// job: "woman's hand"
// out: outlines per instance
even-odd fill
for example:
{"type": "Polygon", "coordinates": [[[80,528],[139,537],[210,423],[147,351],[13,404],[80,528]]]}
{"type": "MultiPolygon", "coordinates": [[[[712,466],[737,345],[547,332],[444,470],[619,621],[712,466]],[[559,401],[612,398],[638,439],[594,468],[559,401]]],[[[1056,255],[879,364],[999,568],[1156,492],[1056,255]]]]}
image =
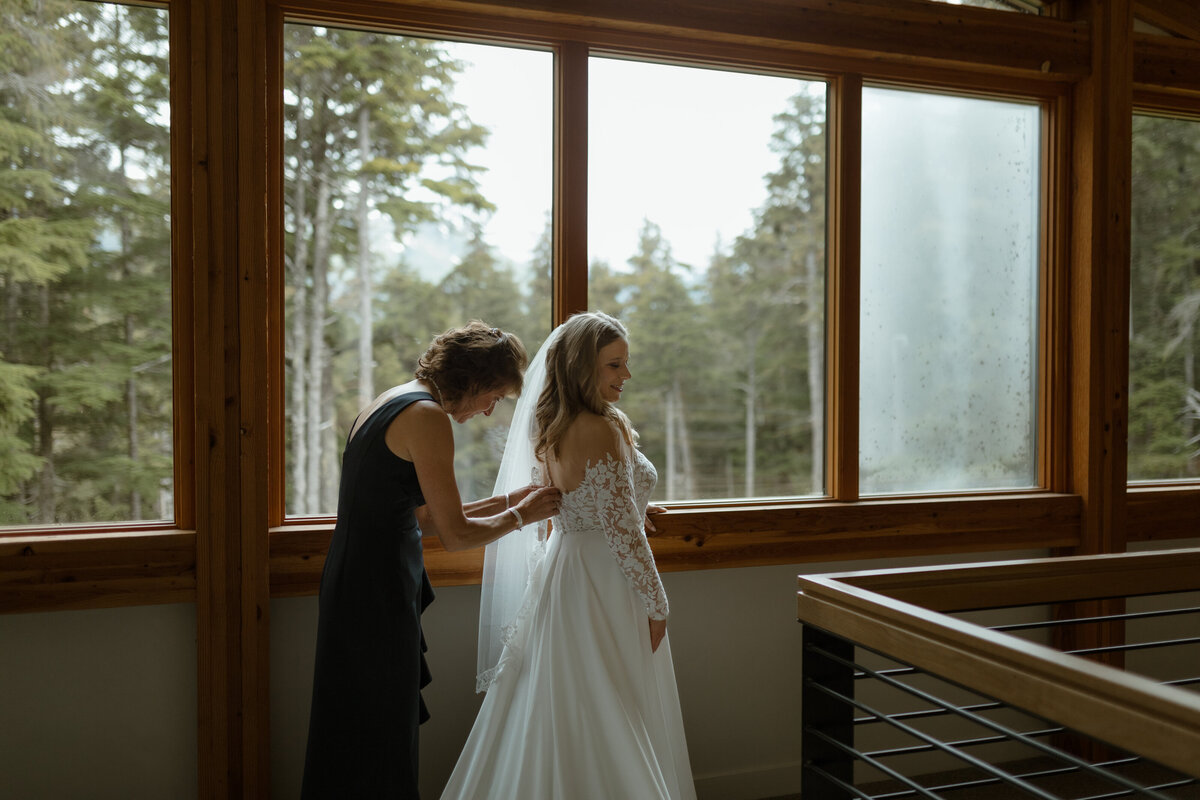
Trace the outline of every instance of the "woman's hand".
{"type": "Polygon", "coordinates": [[[651,642],[652,652],[655,652],[658,648],[666,634],[667,623],[666,619],[660,620],[651,619],[649,621],[650,638],[651,642]]]}
{"type": "Polygon", "coordinates": [[[554,486],[544,486],[542,487],[525,487],[531,490],[526,492],[520,502],[514,505],[525,524],[529,524],[550,518],[556,514],[561,504],[561,491],[554,486]]]}
{"type": "Polygon", "coordinates": [[[541,486],[532,483],[509,492],[506,497],[506,509],[517,505],[531,493],[541,486]]]}
{"type": "Polygon", "coordinates": [[[648,537],[658,531],[650,517],[651,515],[655,515],[665,513],[667,509],[661,506],[654,504],[648,504],[646,510],[645,530],[648,537]]]}

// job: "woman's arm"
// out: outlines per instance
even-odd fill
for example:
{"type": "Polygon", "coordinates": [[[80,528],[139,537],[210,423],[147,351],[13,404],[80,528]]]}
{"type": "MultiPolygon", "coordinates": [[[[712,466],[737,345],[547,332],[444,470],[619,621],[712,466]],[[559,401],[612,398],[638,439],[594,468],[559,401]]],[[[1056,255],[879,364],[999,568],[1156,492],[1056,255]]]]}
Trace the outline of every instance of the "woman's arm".
{"type": "Polygon", "coordinates": [[[637,504],[633,483],[632,454],[614,426],[604,418],[582,419],[581,436],[571,438],[569,447],[576,451],[563,453],[574,462],[589,464],[588,469],[597,471],[599,507],[595,510],[611,551],[633,588],[642,599],[651,624],[652,645],[656,648],[664,632],[669,610],[667,598],[644,529],[645,521],[637,504]]]}
{"type": "MultiPolygon", "coordinates": [[[[524,498],[541,487],[530,484],[505,494],[496,495],[489,498],[469,502],[461,504],[466,518],[472,518],[493,516],[504,513],[510,508],[517,507],[524,498]]],[[[426,504],[416,509],[417,519],[423,533],[441,536],[426,504]]]]}
{"type": "Polygon", "coordinates": [[[454,446],[450,420],[441,410],[423,403],[416,403],[392,422],[387,432],[388,446],[394,451],[407,452],[414,465],[426,504],[417,516],[423,532],[437,534],[447,550],[454,551],[482,546],[518,528],[518,515],[522,523],[529,524],[550,517],[557,511],[559,492],[551,487],[540,487],[529,492],[512,507],[517,513],[502,508],[503,495],[463,505],[453,469],[454,446]]]}

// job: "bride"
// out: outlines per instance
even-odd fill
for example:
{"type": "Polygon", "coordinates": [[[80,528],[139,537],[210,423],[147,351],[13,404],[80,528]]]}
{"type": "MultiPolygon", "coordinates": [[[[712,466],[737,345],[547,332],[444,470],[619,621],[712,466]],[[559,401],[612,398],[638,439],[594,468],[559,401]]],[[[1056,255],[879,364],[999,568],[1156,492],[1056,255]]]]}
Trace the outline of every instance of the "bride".
{"type": "Polygon", "coordinates": [[[552,523],[530,526],[487,546],[483,578],[477,690],[488,693],[442,797],[529,800],[540,798],[635,798],[639,800],[694,800],[695,795],[666,628],[669,605],[644,532],[646,507],[657,478],[653,464],[635,447],[636,435],[626,416],[614,406],[629,378],[627,333],[621,323],[604,313],[575,314],[549,336],[530,366],[510,431],[496,487],[498,493],[533,482],[551,483],[562,491],[562,507],[552,523]]]}

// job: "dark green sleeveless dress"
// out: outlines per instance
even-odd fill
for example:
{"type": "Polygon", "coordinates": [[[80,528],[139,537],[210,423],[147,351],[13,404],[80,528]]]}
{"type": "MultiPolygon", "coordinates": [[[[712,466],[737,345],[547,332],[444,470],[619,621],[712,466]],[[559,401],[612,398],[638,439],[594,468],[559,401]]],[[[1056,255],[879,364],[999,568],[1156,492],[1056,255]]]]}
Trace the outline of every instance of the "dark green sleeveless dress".
{"type": "Polygon", "coordinates": [[[323,798],[418,798],[418,726],[429,717],[419,690],[430,681],[421,626],[421,613],[434,597],[424,566],[421,537],[414,510],[425,503],[413,464],[394,455],[385,444],[385,432],[392,421],[414,402],[434,398],[424,391],[414,391],[392,398],[371,414],[347,444],[343,456],[337,520],[321,579],[315,672],[302,791],[304,800],[323,798]]]}

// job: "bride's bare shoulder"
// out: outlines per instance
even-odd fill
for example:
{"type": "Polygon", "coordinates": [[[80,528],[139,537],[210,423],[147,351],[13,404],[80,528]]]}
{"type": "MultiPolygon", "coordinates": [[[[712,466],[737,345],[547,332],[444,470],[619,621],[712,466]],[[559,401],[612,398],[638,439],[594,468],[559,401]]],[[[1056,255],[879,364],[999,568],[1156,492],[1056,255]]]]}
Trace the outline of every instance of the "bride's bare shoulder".
{"type": "Polygon", "coordinates": [[[565,453],[591,460],[605,454],[619,452],[620,438],[619,433],[612,420],[600,415],[589,412],[582,412],[572,422],[565,435],[560,450],[565,453]]]}

